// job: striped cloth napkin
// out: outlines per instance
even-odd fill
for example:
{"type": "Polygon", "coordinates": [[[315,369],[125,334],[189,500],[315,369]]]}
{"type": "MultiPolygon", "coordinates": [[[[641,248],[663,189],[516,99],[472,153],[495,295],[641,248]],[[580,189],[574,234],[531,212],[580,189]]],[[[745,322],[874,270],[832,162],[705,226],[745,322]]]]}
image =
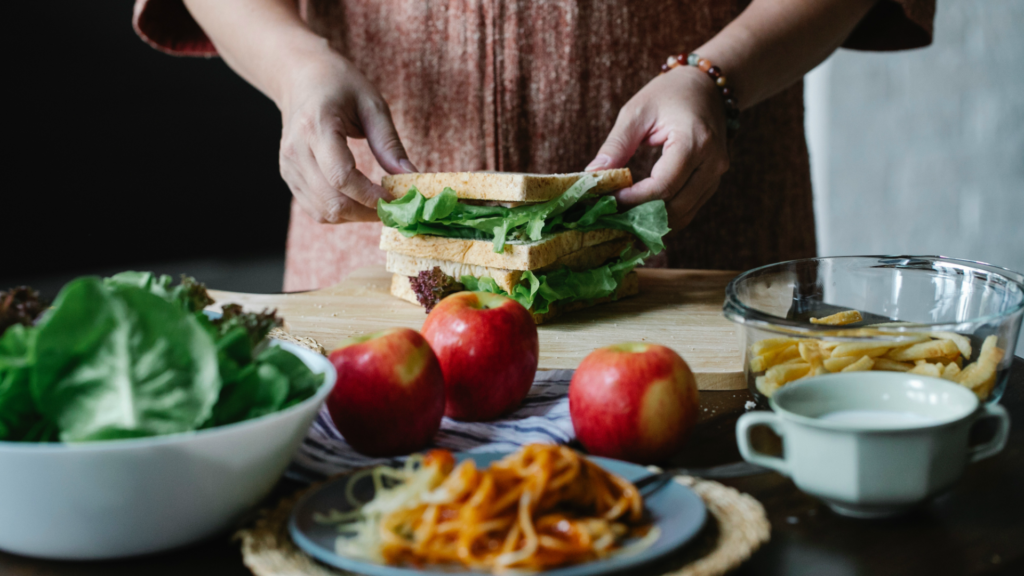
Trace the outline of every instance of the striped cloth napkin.
{"type": "MultiPolygon", "coordinates": [[[[520,407],[514,412],[499,420],[487,422],[461,422],[445,417],[431,447],[444,448],[458,452],[511,452],[529,443],[570,443],[575,437],[569,413],[568,386],[573,374],[572,370],[537,371],[532,388],[520,407]]],[[[360,454],[349,446],[335,427],[326,407],[322,407],[294,457],[286,475],[291,479],[308,482],[318,480],[331,475],[364,467],[395,462],[394,459],[368,457],[360,454]]]]}

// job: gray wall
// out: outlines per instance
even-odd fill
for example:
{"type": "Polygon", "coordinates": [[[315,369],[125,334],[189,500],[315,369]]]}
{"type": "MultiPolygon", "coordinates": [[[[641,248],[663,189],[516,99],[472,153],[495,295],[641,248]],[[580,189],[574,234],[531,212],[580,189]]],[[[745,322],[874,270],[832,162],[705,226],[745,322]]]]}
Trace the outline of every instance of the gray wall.
{"type": "MultiPolygon", "coordinates": [[[[806,87],[808,139],[815,192],[819,246],[821,255],[878,254],[938,254],[982,261],[1024,272],[1024,0],[939,0],[933,45],[925,49],[892,53],[871,53],[841,50],[808,76],[806,87]]],[[[1016,354],[1024,355],[1024,337],[1016,354]]]]}

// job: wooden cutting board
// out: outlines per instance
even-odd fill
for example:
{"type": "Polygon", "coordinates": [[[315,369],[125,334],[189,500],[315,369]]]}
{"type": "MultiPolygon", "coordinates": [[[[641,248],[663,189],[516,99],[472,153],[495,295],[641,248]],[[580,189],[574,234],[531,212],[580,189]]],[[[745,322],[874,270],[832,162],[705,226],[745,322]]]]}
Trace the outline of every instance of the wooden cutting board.
{"type": "MultiPolygon", "coordinates": [[[[587,354],[597,348],[626,341],[643,341],[661,344],[672,348],[686,360],[694,373],[699,388],[705,390],[733,390],[746,388],[737,326],[725,319],[721,312],[725,287],[735,273],[714,271],[640,269],[640,294],[619,301],[573,312],[539,327],[540,347],[539,369],[575,368],[587,354]]],[[[391,275],[382,268],[361,268],[338,285],[311,292],[268,295],[210,291],[218,305],[233,302],[241,304],[247,309],[277,308],[290,332],[317,340],[328,350],[347,337],[399,326],[420,329],[426,316],[422,308],[389,295],[391,275]]]]}

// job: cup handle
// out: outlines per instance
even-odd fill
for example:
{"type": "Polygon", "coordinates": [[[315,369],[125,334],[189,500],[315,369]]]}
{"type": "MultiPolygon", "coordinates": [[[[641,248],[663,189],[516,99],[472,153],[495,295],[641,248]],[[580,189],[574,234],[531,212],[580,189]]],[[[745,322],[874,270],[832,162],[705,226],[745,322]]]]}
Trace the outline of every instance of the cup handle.
{"type": "Polygon", "coordinates": [[[749,439],[749,429],[755,426],[764,425],[769,427],[778,435],[784,438],[782,423],[775,414],[765,411],[745,413],[738,420],[736,426],[736,434],[738,446],[742,457],[749,462],[772,469],[786,476],[790,476],[790,472],[784,458],[772,456],[756,451],[751,447],[749,439]]]}
{"type": "Polygon", "coordinates": [[[1005,408],[997,404],[991,404],[981,407],[981,413],[975,422],[985,419],[992,418],[999,420],[998,427],[994,437],[989,441],[979,445],[971,447],[968,454],[970,462],[975,462],[992,456],[1002,451],[1007,441],[1009,432],[1010,424],[1009,416],[1005,408]]]}

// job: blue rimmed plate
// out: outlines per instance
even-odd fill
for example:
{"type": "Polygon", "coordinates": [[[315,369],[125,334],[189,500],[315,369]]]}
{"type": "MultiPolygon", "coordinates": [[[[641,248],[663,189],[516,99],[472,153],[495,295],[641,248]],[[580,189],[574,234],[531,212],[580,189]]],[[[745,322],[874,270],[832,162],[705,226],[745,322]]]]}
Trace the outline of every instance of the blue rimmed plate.
{"type": "MultiPolygon", "coordinates": [[[[335,545],[339,534],[335,526],[316,522],[313,514],[325,514],[333,510],[344,512],[352,509],[344,495],[349,476],[344,475],[335,478],[304,496],[294,508],[289,523],[289,532],[295,543],[304,551],[321,562],[339,568],[372,576],[420,576],[427,574],[481,573],[458,565],[439,565],[417,568],[406,566],[392,566],[336,554],[335,545]]],[[[674,482],[644,499],[653,525],[661,530],[658,539],[650,546],[633,554],[623,554],[604,559],[547,571],[549,576],[590,576],[628,570],[661,558],[683,547],[700,533],[706,519],[707,511],[702,499],[689,488],[674,482]]],[[[592,460],[606,470],[632,481],[639,479],[651,473],[642,466],[593,456],[592,460]]],[[[494,453],[484,454],[459,453],[455,455],[458,462],[468,458],[474,460],[478,468],[486,468],[491,462],[507,455],[494,453]]],[[[356,484],[355,493],[360,500],[366,501],[373,497],[373,483],[368,480],[356,484]]]]}

